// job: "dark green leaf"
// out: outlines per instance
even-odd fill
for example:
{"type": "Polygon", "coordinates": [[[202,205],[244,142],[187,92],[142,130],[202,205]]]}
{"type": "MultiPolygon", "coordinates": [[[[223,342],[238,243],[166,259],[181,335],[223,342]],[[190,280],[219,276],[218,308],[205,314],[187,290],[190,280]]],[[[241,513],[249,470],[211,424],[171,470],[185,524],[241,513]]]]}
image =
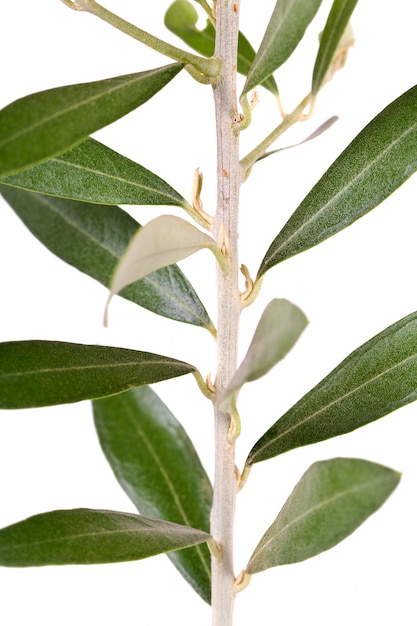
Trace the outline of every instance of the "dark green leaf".
{"type": "Polygon", "coordinates": [[[387,107],[366,126],[330,167],[301,203],[269,248],[258,271],[258,278],[275,265],[288,258],[312,247],[343,229],[378,205],[417,170],[417,85],[401,96],[387,107]]]}
{"type": "Polygon", "coordinates": [[[317,55],[313,72],[312,85],[312,94],[317,94],[327,79],[327,75],[333,64],[336,55],[344,34],[348,26],[350,18],[357,4],[358,0],[334,0],[332,7],[330,12],[323,32],[321,36],[319,50],[317,55]]]}
{"type": "Polygon", "coordinates": [[[315,387],[302,398],[269,429],[254,446],[249,455],[247,465],[262,461],[295,448],[324,440],[352,431],[377,419],[417,399],[417,311],[392,325],[354,351],[315,387]]]}
{"type": "Polygon", "coordinates": [[[275,566],[295,563],[312,557],[331,548],[348,536],[385,502],[400,481],[400,474],[386,467],[362,460],[338,458],[314,463],[301,478],[274,522],[264,535],[254,552],[247,567],[248,573],[253,574],[275,566]]]}
{"type": "MultiPolygon", "coordinates": [[[[3,196],[33,234],[52,252],[71,265],[109,287],[116,266],[140,225],[129,215],[117,206],[97,205],[46,196],[9,187],[2,185],[0,189],[3,196]]],[[[122,290],[121,296],[160,315],[179,321],[206,328],[213,333],[214,327],[206,311],[190,283],[177,266],[169,266],[153,273],[122,290]]]]}
{"type": "Polygon", "coordinates": [[[128,513],[86,509],[75,509],[50,512],[34,516],[0,530],[0,565],[12,567],[20,567],[73,564],[90,564],[111,563],[138,560],[159,554],[192,546],[205,542],[211,537],[202,531],[172,523],[128,513]]]}
{"type": "MultiPolygon", "coordinates": [[[[212,488],[209,480],[194,448],[186,432],[166,406],[150,388],[144,387],[93,402],[95,423],[102,448],[119,482],[140,512],[148,516],[164,519],[209,532],[209,518],[212,500],[212,488]]],[[[210,556],[207,546],[202,545],[168,555],[186,579],[205,601],[210,602],[210,556]]]]}
{"type": "Polygon", "coordinates": [[[119,348],[48,341],[28,340],[30,341],[0,343],[0,408],[8,409],[29,408],[75,402],[87,399],[92,399],[115,394],[130,388],[148,384],[194,372],[195,368],[187,363],[155,354],[119,348]]]}
{"type": "Polygon", "coordinates": [[[252,64],[242,94],[249,92],[264,81],[289,58],[303,37],[306,29],[315,15],[321,3],[321,0],[278,0],[274,9],[259,49],[252,64]]]}
{"type": "MultiPolygon", "coordinates": [[[[204,56],[210,57],[214,54],[215,46],[215,29],[211,22],[207,20],[205,28],[200,31],[197,27],[199,16],[193,5],[187,0],[176,0],[168,9],[165,16],[165,26],[172,32],[193,49],[204,56]]],[[[242,75],[247,76],[255,56],[255,51],[245,36],[239,32],[238,39],[238,54],[237,71],[242,75]]],[[[275,79],[271,76],[262,83],[262,86],[272,92],[275,96],[279,94],[275,79]]]]}
{"type": "Polygon", "coordinates": [[[8,185],[60,197],[96,203],[111,204],[161,205],[187,206],[187,201],[163,180],[148,170],[91,138],[90,138],[63,154],[0,180],[0,182],[8,185]]]}
{"type": "Polygon", "coordinates": [[[94,82],[61,87],[29,95],[12,103],[0,111],[0,176],[6,176],[63,152],[86,138],[92,133],[122,117],[148,100],[174,78],[183,67],[182,63],[171,65],[152,70],[94,82]]]}

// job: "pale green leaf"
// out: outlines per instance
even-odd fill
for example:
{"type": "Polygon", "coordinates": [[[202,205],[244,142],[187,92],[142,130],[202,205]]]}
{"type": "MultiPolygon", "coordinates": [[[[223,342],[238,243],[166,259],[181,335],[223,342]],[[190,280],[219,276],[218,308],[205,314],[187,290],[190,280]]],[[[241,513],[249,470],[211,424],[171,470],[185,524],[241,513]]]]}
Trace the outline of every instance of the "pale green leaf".
{"type": "MultiPolygon", "coordinates": [[[[109,287],[113,273],[129,242],[140,226],[132,217],[120,208],[115,206],[93,204],[48,196],[0,185],[0,192],[30,231],[52,252],[69,264],[109,287]]],[[[191,284],[176,264],[160,269],[128,286],[120,292],[121,296],[159,315],[175,320],[205,328],[214,333],[214,326],[191,284]]]]}
{"type": "Polygon", "coordinates": [[[303,37],[306,29],[315,15],[321,3],[321,0],[278,0],[274,9],[263,39],[248,74],[242,94],[249,92],[264,81],[289,58],[303,37]]]}
{"type": "Polygon", "coordinates": [[[160,355],[121,348],[37,340],[0,343],[0,409],[15,409],[45,406],[74,402],[112,395],[128,389],[195,372],[195,367],[181,361],[160,355]]]}
{"type": "MultiPolygon", "coordinates": [[[[210,525],[209,520],[212,501],[212,487],[195,449],[183,427],[156,394],[148,387],[141,387],[124,393],[93,401],[95,423],[101,446],[120,484],[140,512],[145,515],[167,520],[209,532],[210,525]]],[[[181,573],[206,602],[210,602],[211,583],[210,578],[210,555],[207,546],[201,545],[183,551],[173,553],[168,556],[181,573]]]]}
{"type": "Polygon", "coordinates": [[[99,81],[56,88],[26,96],[12,103],[0,111],[0,176],[9,175],[61,153],[85,139],[92,133],[115,121],[146,102],[176,76],[184,65],[176,63],[161,68],[99,81]]]}
{"type": "Polygon", "coordinates": [[[308,322],[303,312],[296,306],[287,300],[283,299],[274,299],[268,304],[261,317],[246,355],[232,379],[225,393],[227,397],[236,392],[247,382],[253,381],[263,376],[281,360],[282,360],[295,344],[308,322]]]}
{"type": "Polygon", "coordinates": [[[323,32],[320,39],[320,44],[314,67],[312,81],[312,92],[315,96],[323,85],[331,78],[334,71],[343,67],[349,47],[353,44],[353,34],[349,22],[351,16],[357,4],[358,0],[334,0],[332,7],[330,12],[323,32]]]}
{"type": "Polygon", "coordinates": [[[379,204],[417,170],[417,85],[401,96],[389,105],[366,126],[330,167],[301,203],[269,247],[258,271],[258,278],[278,263],[314,246],[345,228],[379,204]]]}
{"type": "Polygon", "coordinates": [[[167,183],[155,174],[90,137],[67,152],[10,176],[0,179],[0,183],[53,196],[96,203],[109,204],[159,205],[187,206],[187,201],[167,183]]]}
{"type": "Polygon", "coordinates": [[[203,531],[160,520],[129,513],[101,510],[81,509],[54,511],[37,515],[4,528],[0,530],[0,565],[11,567],[23,567],[53,565],[114,563],[137,560],[206,542],[211,537],[203,531]]]}
{"type": "Polygon", "coordinates": [[[247,465],[262,461],[298,447],[322,441],[354,430],[388,414],[396,409],[417,399],[417,311],[392,325],[354,351],[317,385],[302,398],[269,429],[253,447],[247,459],[247,465]]]}
{"type": "Polygon", "coordinates": [[[294,489],[276,519],[262,538],[251,557],[247,567],[247,573],[253,574],[272,567],[299,562],[310,558],[331,548],[347,537],[384,503],[399,483],[400,474],[391,469],[365,460],[337,458],[315,463],[308,469],[294,489]]]}
{"type": "Polygon", "coordinates": [[[132,239],[125,253],[117,265],[111,284],[109,297],[106,308],[106,318],[108,305],[112,296],[118,293],[121,289],[134,282],[161,268],[186,258],[201,249],[207,248],[211,250],[218,256],[218,250],[217,245],[213,238],[182,219],[174,216],[164,215],[152,220],[142,227],[132,239]]]}

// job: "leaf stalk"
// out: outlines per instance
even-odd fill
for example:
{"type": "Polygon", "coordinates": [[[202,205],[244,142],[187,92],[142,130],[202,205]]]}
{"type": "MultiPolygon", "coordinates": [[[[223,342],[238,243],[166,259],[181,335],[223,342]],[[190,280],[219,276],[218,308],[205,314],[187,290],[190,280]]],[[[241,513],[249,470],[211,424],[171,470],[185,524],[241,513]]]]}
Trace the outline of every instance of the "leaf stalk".
{"type": "MultiPolygon", "coordinates": [[[[153,49],[178,62],[187,64],[194,68],[201,76],[200,82],[210,82],[203,79],[214,79],[219,75],[220,69],[220,64],[217,58],[206,58],[195,55],[170,44],[141,29],[108,10],[104,7],[93,0],[78,0],[74,3],[69,0],[62,0],[66,6],[93,14],[122,32],[153,49]]],[[[191,69],[191,75],[197,79],[195,72],[191,69]]]]}
{"type": "Polygon", "coordinates": [[[287,114],[279,125],[261,142],[249,153],[240,161],[243,178],[246,180],[255,162],[261,158],[269,147],[285,132],[293,125],[299,121],[303,121],[307,118],[304,112],[307,106],[311,105],[312,99],[311,94],[308,94],[297,106],[291,113],[287,114]]]}

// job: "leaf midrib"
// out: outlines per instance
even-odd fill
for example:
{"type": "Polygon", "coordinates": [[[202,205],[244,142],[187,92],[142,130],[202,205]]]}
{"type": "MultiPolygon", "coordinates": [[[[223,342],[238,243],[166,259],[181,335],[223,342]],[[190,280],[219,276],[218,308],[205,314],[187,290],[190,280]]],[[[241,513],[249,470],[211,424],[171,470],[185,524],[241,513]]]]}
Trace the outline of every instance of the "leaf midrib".
{"type": "Polygon", "coordinates": [[[266,549],[269,544],[276,541],[279,536],[287,532],[295,525],[301,522],[301,521],[315,512],[326,508],[330,504],[348,496],[353,493],[359,493],[369,488],[370,487],[384,482],[383,478],[377,478],[361,483],[359,486],[355,485],[341,492],[338,492],[335,496],[323,500],[300,515],[292,519],[289,523],[284,526],[272,537],[266,542],[262,546],[256,556],[256,558],[266,549]]]}
{"type": "Polygon", "coordinates": [[[409,361],[415,360],[417,358],[417,354],[414,354],[399,362],[375,376],[367,380],[347,393],[337,398],[326,405],[315,411],[293,425],[287,428],[286,430],[267,442],[259,448],[253,458],[257,457],[264,449],[269,447],[288,435],[291,431],[295,430],[317,417],[321,413],[326,412],[329,408],[343,401],[350,396],[356,393],[361,389],[374,382],[380,378],[388,374],[398,368],[402,366],[409,361]]]}
{"type": "MultiPolygon", "coordinates": [[[[43,118],[29,126],[24,126],[12,135],[9,135],[4,142],[0,145],[4,146],[14,141],[21,136],[26,134],[28,135],[39,127],[47,124],[55,119],[65,115],[70,112],[94,102],[105,95],[109,95],[127,87],[136,82],[141,80],[141,76],[135,75],[135,78],[120,85],[112,87],[86,99],[79,101],[64,109],[60,109],[55,113],[43,118]]],[[[111,81],[115,79],[107,79],[111,81]]]]}
{"type": "MultiPolygon", "coordinates": [[[[96,246],[100,248],[110,255],[115,261],[115,267],[121,258],[112,249],[107,247],[99,240],[98,240],[88,231],[80,229],[78,224],[70,219],[66,214],[63,214],[54,207],[53,203],[48,202],[49,198],[48,196],[42,196],[39,200],[47,205],[51,211],[57,215],[85,238],[89,240],[96,246]]],[[[152,280],[149,274],[141,279],[139,279],[149,283],[153,288],[166,296],[186,311],[193,317],[200,320],[204,328],[207,328],[207,324],[205,320],[198,315],[191,309],[185,305],[183,300],[175,297],[173,293],[162,288],[160,284],[152,280]]],[[[108,288],[108,284],[104,286],[108,288]]]]}
{"type": "MultiPolygon", "coordinates": [[[[186,526],[190,526],[190,521],[179,499],[174,486],[163,466],[160,460],[160,458],[150,441],[143,430],[135,419],[133,414],[130,408],[128,408],[128,416],[135,430],[139,433],[139,437],[143,440],[150,454],[154,460],[161,474],[167,485],[168,489],[171,494],[179,512],[186,526]]],[[[210,576],[210,570],[207,565],[206,560],[204,559],[201,546],[197,545],[195,547],[199,554],[200,559],[208,576],[210,576]]]]}
{"type": "MultiPolygon", "coordinates": [[[[367,175],[368,170],[384,158],[387,153],[396,147],[396,146],[402,139],[415,130],[417,126],[417,121],[387,146],[383,151],[379,153],[377,157],[370,162],[347,184],[342,187],[339,192],[330,199],[299,228],[286,238],[283,242],[268,259],[268,265],[278,256],[282,249],[286,247],[291,241],[302,233],[304,229],[308,227],[314,221],[319,218],[321,214],[334,204],[336,204],[340,197],[347,194],[351,187],[367,175]]],[[[308,197],[308,195],[303,202],[304,203],[308,197]]]]}

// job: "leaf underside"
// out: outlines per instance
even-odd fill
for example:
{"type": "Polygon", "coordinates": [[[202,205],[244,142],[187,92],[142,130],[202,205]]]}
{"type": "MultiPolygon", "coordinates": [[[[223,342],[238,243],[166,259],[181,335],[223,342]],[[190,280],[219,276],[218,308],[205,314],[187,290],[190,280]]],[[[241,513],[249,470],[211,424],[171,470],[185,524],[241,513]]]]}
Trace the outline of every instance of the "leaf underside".
{"type": "MultiPolygon", "coordinates": [[[[105,286],[109,287],[116,265],[124,253],[129,242],[140,226],[132,217],[120,208],[115,206],[92,204],[48,196],[0,185],[2,195],[33,235],[58,257],[98,281],[105,286]]],[[[119,295],[153,312],[171,319],[205,328],[212,332],[214,327],[204,307],[190,283],[178,267],[174,265],[156,271],[122,290],[119,295]]]]}

